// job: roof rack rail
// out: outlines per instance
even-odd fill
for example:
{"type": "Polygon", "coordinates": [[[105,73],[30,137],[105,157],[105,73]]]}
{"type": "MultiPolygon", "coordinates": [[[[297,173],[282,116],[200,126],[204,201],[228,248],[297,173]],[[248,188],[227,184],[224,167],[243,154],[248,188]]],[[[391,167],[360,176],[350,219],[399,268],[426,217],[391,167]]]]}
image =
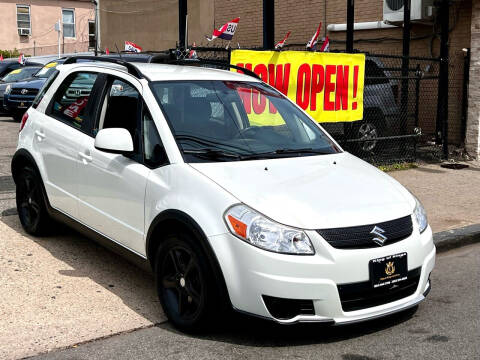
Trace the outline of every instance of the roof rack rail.
{"type": "Polygon", "coordinates": [[[212,60],[196,59],[173,59],[165,61],[169,64],[190,65],[195,65],[199,66],[206,65],[213,65],[225,68],[226,69],[234,69],[239,70],[245,74],[256,78],[262,80],[257,74],[250,70],[243,67],[238,66],[234,65],[221,61],[212,60]]]}
{"type": "Polygon", "coordinates": [[[127,68],[128,72],[139,79],[145,78],[141,72],[137,67],[130,63],[121,59],[112,58],[96,56],[73,56],[68,58],[63,64],[69,64],[76,63],[80,60],[88,60],[102,62],[106,62],[118,64],[123,66],[127,68]]]}

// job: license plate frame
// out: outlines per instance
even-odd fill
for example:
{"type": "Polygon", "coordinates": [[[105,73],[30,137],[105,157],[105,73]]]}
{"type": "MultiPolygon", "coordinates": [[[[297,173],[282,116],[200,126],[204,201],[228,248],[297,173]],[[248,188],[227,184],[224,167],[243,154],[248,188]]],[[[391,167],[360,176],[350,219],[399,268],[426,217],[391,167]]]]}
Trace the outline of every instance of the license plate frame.
{"type": "Polygon", "coordinates": [[[406,252],[396,254],[370,260],[369,263],[370,278],[371,284],[374,289],[381,288],[385,286],[393,285],[408,279],[408,256],[406,252]]]}

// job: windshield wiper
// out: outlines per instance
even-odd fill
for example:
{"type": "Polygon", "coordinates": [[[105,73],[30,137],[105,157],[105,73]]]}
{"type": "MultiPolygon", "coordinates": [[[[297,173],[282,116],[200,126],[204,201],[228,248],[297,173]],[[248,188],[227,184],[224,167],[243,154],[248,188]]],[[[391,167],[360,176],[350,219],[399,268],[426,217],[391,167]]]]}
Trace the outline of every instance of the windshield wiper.
{"type": "Polygon", "coordinates": [[[295,149],[278,149],[270,152],[266,152],[254,154],[250,154],[242,156],[241,159],[244,160],[264,158],[277,158],[281,157],[286,154],[314,154],[323,155],[330,154],[330,152],[317,149],[309,148],[295,149]]]}
{"type": "Polygon", "coordinates": [[[196,155],[200,157],[204,157],[210,159],[219,159],[224,158],[237,159],[241,159],[241,155],[216,149],[208,148],[205,148],[201,149],[184,149],[183,152],[185,154],[189,154],[196,155]]]}
{"type": "Polygon", "coordinates": [[[274,151],[274,153],[279,154],[290,154],[303,153],[322,154],[330,154],[330,152],[317,149],[309,148],[304,148],[296,149],[293,148],[289,149],[278,149],[274,151]]]}

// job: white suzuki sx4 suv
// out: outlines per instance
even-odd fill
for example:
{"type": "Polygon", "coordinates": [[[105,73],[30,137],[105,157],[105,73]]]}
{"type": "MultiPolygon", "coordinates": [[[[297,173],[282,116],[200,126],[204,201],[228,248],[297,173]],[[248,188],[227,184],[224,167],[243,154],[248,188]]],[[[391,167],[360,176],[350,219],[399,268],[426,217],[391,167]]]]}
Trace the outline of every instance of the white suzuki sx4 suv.
{"type": "Polygon", "coordinates": [[[51,229],[53,220],[64,222],[153,271],[159,298],[170,321],[184,331],[202,329],[229,308],[284,324],[303,322],[345,324],[376,318],[414,307],[422,301],[430,290],[429,277],[435,262],[435,248],[424,208],[412,194],[389,176],[374,167],[344,151],[317,123],[284,95],[252,76],[223,70],[195,66],[137,63],[74,56],[59,65],[22,119],[17,150],[12,161],[19,218],[25,230],[32,235],[39,235],[51,229]]]}

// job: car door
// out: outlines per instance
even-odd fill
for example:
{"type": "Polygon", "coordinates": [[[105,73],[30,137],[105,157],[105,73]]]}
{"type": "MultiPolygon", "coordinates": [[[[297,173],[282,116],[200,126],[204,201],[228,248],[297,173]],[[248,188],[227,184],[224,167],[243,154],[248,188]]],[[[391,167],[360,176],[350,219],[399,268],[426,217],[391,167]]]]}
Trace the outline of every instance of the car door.
{"type": "Polygon", "coordinates": [[[36,111],[36,120],[34,124],[34,148],[39,155],[41,164],[44,170],[44,181],[50,204],[55,208],[64,212],[73,217],[77,217],[78,176],[77,172],[80,161],[80,135],[86,131],[86,126],[91,116],[91,92],[96,82],[98,74],[89,72],[76,72],[67,76],[58,88],[44,114],[36,111]],[[78,83],[83,83],[86,91],[83,96],[73,100],[66,95],[71,89],[76,87],[78,83]]]}
{"type": "Polygon", "coordinates": [[[144,199],[147,180],[151,170],[144,165],[142,131],[142,91],[141,84],[132,78],[129,82],[125,79],[111,76],[107,80],[103,96],[100,102],[96,125],[92,131],[92,136],[84,136],[81,152],[85,155],[79,167],[79,176],[81,180],[79,187],[79,219],[100,233],[128,248],[144,256],[144,199]],[[134,152],[128,156],[110,153],[96,149],[94,145],[94,136],[97,131],[106,128],[125,128],[131,133],[134,144],[134,152]]]}

